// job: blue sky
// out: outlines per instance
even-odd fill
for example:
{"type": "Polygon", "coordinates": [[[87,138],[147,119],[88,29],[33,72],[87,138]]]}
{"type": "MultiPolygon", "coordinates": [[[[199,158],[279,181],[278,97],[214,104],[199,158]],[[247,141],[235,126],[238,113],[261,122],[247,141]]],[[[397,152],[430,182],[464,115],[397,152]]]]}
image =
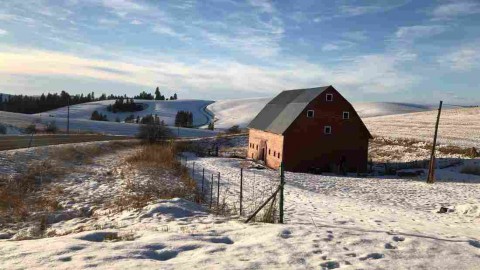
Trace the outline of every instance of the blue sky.
{"type": "Polygon", "coordinates": [[[454,104],[480,102],[480,0],[436,1],[391,0],[387,1],[324,0],[284,1],[253,0],[241,1],[228,0],[144,1],[112,0],[53,0],[0,0],[0,92],[15,94],[38,94],[44,92],[66,90],[75,93],[95,91],[96,93],[133,94],[143,90],[152,91],[157,86],[168,95],[178,92],[180,97],[217,99],[273,96],[281,90],[332,84],[351,101],[382,101],[434,103],[441,99],[454,104]]]}

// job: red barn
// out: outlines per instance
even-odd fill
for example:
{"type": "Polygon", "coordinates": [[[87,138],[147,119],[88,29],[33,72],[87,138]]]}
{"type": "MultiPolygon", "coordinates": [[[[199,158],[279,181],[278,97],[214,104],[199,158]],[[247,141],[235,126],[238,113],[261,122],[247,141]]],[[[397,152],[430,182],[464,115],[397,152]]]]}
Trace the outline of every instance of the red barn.
{"type": "Polygon", "coordinates": [[[369,140],[372,136],[350,103],[332,86],[314,88],[283,91],[265,106],[249,125],[249,137],[248,158],[264,161],[268,167],[275,169],[283,162],[285,170],[297,172],[318,171],[326,172],[335,171],[341,168],[348,171],[363,172],[367,171],[369,140]]]}

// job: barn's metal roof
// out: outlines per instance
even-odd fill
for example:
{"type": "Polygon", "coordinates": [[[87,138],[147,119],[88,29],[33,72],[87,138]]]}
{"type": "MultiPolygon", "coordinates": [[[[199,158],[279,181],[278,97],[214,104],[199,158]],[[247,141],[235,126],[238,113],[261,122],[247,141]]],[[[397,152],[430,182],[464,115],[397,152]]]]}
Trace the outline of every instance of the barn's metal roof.
{"type": "Polygon", "coordinates": [[[262,110],[251,122],[248,127],[260,130],[262,130],[278,134],[283,134],[307,106],[313,100],[331,86],[324,86],[315,88],[292,90],[283,91],[265,106],[262,110]]]}

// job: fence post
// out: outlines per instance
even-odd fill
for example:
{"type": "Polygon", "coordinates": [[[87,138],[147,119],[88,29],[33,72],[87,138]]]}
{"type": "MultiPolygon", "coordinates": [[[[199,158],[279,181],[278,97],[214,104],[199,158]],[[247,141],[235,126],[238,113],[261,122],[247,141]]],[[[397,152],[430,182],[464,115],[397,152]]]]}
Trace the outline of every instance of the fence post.
{"type": "Polygon", "coordinates": [[[284,166],[282,161],[280,168],[280,198],[279,202],[280,214],[280,219],[279,221],[282,225],[284,222],[284,185],[285,181],[284,170],[284,166]]]}
{"type": "Polygon", "coordinates": [[[241,168],[240,177],[240,211],[239,209],[240,213],[240,216],[242,216],[243,204],[242,206],[243,194],[243,168],[241,168]]]}
{"type": "Polygon", "coordinates": [[[195,176],[195,162],[193,162],[192,169],[192,179],[195,179],[194,174],[195,176]]]}
{"type": "Polygon", "coordinates": [[[202,184],[201,188],[202,192],[202,196],[204,196],[204,186],[205,174],[205,170],[203,167],[202,174],[202,184]]]}
{"type": "Polygon", "coordinates": [[[211,181],[210,186],[211,190],[210,191],[210,209],[212,208],[213,196],[213,177],[214,177],[212,173],[211,177],[211,181]]]}
{"type": "Polygon", "coordinates": [[[220,194],[220,172],[218,172],[217,190],[217,209],[219,208],[220,194]]]}

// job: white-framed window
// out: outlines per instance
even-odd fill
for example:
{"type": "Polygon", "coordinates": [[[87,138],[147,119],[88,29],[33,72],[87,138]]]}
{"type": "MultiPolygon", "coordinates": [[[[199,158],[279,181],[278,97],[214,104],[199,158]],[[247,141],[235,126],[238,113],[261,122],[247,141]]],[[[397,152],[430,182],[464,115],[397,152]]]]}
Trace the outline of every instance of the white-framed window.
{"type": "Polygon", "coordinates": [[[324,134],[331,134],[332,132],[332,127],[330,126],[324,126],[324,134]]]}
{"type": "Polygon", "coordinates": [[[350,119],[350,112],[346,111],[344,111],[343,114],[343,119],[350,119]]]}
{"type": "Polygon", "coordinates": [[[314,116],[314,110],[308,110],[307,113],[307,118],[313,118],[314,116]]]}
{"type": "Polygon", "coordinates": [[[326,94],[326,101],[329,102],[333,101],[333,94],[326,94]]]}

